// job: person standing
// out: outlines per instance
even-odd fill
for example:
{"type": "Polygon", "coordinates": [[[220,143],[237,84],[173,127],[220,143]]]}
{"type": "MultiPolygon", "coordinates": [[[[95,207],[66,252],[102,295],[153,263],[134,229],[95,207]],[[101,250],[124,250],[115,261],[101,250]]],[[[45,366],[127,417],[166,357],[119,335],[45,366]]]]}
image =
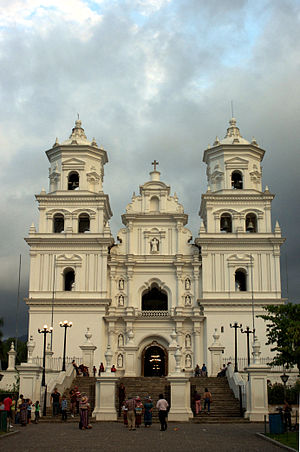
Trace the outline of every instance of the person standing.
{"type": "Polygon", "coordinates": [[[85,393],[82,393],[82,396],[80,402],[80,419],[79,428],[81,428],[83,430],[87,429],[92,428],[90,424],[89,423],[89,411],[90,405],[88,401],[88,398],[85,393]]]}
{"type": "Polygon", "coordinates": [[[200,411],[201,414],[201,396],[196,390],[194,394],[195,406],[195,411],[196,415],[198,415],[200,411]]]}
{"type": "Polygon", "coordinates": [[[135,397],[130,399],[126,401],[127,414],[128,426],[128,430],[135,430],[135,415],[136,401],[135,397]]]}
{"type": "Polygon", "coordinates": [[[74,388],[76,399],[76,413],[78,416],[79,412],[79,407],[81,399],[81,394],[77,386],[74,388]]]}
{"type": "Polygon", "coordinates": [[[119,413],[119,418],[121,415],[121,410],[123,405],[126,398],[126,392],[125,387],[123,383],[121,383],[118,389],[119,413]]]}
{"type": "Polygon", "coordinates": [[[144,404],[144,423],[146,428],[151,426],[152,424],[152,416],[153,404],[150,396],[146,398],[146,402],[144,404]]]}
{"type": "Polygon", "coordinates": [[[207,368],[204,362],[203,365],[201,369],[201,376],[203,377],[207,377],[207,368]]]}
{"type": "Polygon", "coordinates": [[[103,362],[101,362],[99,368],[98,376],[101,376],[101,373],[104,372],[105,372],[105,371],[104,367],[103,362]]]}
{"type": "Polygon", "coordinates": [[[51,395],[52,402],[53,414],[54,417],[59,414],[60,406],[60,394],[58,391],[56,387],[51,395]]]}
{"type": "Polygon", "coordinates": [[[135,424],[137,428],[139,428],[141,424],[142,421],[143,405],[139,396],[137,396],[136,399],[135,417],[135,424]]]}
{"type": "Polygon", "coordinates": [[[210,414],[210,405],[212,401],[212,396],[210,392],[209,393],[208,388],[205,388],[205,391],[203,396],[204,400],[204,412],[206,412],[206,405],[207,407],[207,414],[210,414]]]}
{"type": "Polygon", "coordinates": [[[15,422],[16,424],[20,424],[20,407],[23,399],[23,395],[21,394],[17,400],[16,407],[16,417],[15,422]]]}
{"type": "Polygon", "coordinates": [[[20,404],[20,422],[21,426],[27,426],[27,402],[23,397],[20,404]]]}
{"type": "Polygon", "coordinates": [[[34,407],[35,405],[35,424],[37,424],[40,418],[40,405],[39,401],[36,401],[34,407]]]}
{"type": "Polygon", "coordinates": [[[67,410],[68,406],[66,396],[64,395],[63,394],[61,406],[62,416],[62,421],[67,421],[67,410]]]}
{"type": "Polygon", "coordinates": [[[12,400],[11,411],[11,421],[13,425],[15,423],[16,413],[16,400],[14,399],[12,400]]]}
{"type": "Polygon", "coordinates": [[[8,395],[3,401],[4,407],[5,412],[6,410],[7,415],[7,419],[9,423],[9,427],[12,427],[11,420],[11,412],[12,400],[8,395]]]}
{"type": "Polygon", "coordinates": [[[167,423],[166,419],[167,419],[169,405],[165,398],[164,398],[163,394],[159,394],[159,399],[156,405],[156,407],[159,411],[159,418],[161,426],[161,429],[159,430],[163,431],[167,430],[167,423]]]}
{"type": "Polygon", "coordinates": [[[95,379],[97,371],[97,370],[95,366],[94,365],[92,370],[93,372],[93,376],[95,379]]]}
{"type": "Polygon", "coordinates": [[[69,392],[70,397],[71,409],[71,416],[73,419],[75,414],[76,408],[76,402],[77,400],[76,393],[74,389],[70,389],[72,390],[69,392]]]}

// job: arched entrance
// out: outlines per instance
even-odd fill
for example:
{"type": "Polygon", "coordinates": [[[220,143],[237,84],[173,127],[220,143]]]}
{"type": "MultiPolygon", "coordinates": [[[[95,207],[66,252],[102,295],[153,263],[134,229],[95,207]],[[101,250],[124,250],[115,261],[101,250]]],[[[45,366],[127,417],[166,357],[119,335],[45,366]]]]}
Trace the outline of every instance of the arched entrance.
{"type": "Polygon", "coordinates": [[[164,347],[159,344],[154,340],[151,344],[145,347],[142,353],[142,375],[146,377],[151,377],[156,376],[160,377],[162,376],[166,376],[168,372],[168,356],[167,352],[164,347]]]}

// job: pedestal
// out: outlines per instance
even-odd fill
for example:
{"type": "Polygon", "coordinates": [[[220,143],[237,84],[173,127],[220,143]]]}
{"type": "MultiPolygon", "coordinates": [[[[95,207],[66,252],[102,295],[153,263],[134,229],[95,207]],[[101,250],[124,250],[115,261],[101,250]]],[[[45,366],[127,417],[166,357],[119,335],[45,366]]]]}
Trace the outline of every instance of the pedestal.
{"type": "Polygon", "coordinates": [[[170,383],[171,387],[171,407],[168,416],[168,421],[189,421],[193,416],[190,405],[190,382],[188,378],[179,374],[174,374],[167,377],[167,378],[170,383]]]}
{"type": "Polygon", "coordinates": [[[113,375],[115,374],[102,373],[100,377],[97,377],[96,381],[95,394],[95,407],[92,416],[96,418],[97,421],[117,421],[117,413],[115,404],[116,400],[116,389],[115,389],[118,378],[113,375]]]}
{"type": "Polygon", "coordinates": [[[139,348],[133,345],[134,346],[128,346],[124,347],[125,355],[125,377],[135,377],[136,375],[136,353],[138,349],[139,348]]]}
{"type": "Polygon", "coordinates": [[[249,373],[249,380],[247,383],[247,410],[244,417],[253,422],[264,422],[264,416],[266,415],[268,420],[268,406],[267,383],[267,374],[270,369],[263,365],[256,365],[254,364],[244,369],[249,373]]]}
{"type": "Polygon", "coordinates": [[[23,363],[17,367],[20,376],[20,380],[19,393],[24,395],[25,398],[29,398],[33,401],[40,400],[41,392],[41,387],[42,367],[29,363],[23,363]]]}

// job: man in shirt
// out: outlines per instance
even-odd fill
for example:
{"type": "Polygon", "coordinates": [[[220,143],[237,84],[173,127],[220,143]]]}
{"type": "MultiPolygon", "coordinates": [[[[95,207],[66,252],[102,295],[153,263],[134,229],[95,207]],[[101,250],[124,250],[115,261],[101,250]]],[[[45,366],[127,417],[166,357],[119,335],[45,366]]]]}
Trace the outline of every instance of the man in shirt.
{"type": "Polygon", "coordinates": [[[130,398],[132,399],[127,400],[125,405],[128,411],[127,410],[128,429],[131,430],[136,430],[135,425],[135,417],[136,399],[134,398],[130,398]]]}
{"type": "Polygon", "coordinates": [[[4,399],[3,403],[4,405],[4,409],[7,413],[7,421],[9,422],[9,426],[12,427],[11,422],[11,411],[12,399],[8,396],[4,399]]]}
{"type": "Polygon", "coordinates": [[[55,416],[59,414],[60,408],[60,394],[57,389],[56,387],[51,395],[53,410],[53,416],[55,416]]]}
{"type": "Polygon", "coordinates": [[[156,405],[157,410],[158,408],[159,414],[159,418],[161,425],[161,431],[163,431],[167,430],[167,424],[166,417],[167,419],[169,405],[167,401],[164,398],[163,394],[159,394],[159,399],[156,405]]]}

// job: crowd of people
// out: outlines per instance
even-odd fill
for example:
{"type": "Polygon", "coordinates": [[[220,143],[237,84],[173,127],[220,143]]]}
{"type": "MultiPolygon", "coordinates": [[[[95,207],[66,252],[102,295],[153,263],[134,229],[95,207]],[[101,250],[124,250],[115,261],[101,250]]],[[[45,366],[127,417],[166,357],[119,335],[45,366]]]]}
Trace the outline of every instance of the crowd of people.
{"type": "Polygon", "coordinates": [[[195,390],[193,396],[193,406],[195,414],[196,415],[203,413],[207,413],[209,416],[210,412],[210,406],[212,402],[212,395],[208,388],[205,388],[202,398],[200,393],[199,392],[195,390]],[[202,408],[202,401],[204,402],[202,408]]]}
{"type": "MultiPolygon", "coordinates": [[[[142,425],[142,418],[144,423],[144,427],[147,428],[151,427],[152,423],[152,419],[154,404],[152,400],[151,396],[147,396],[143,403],[139,396],[132,397],[125,400],[125,389],[122,383],[119,388],[119,401],[123,415],[124,424],[128,429],[130,431],[136,430],[138,428],[142,425]],[[124,399],[120,399],[120,394],[122,398],[124,395],[124,399]]],[[[158,411],[159,419],[161,426],[160,430],[163,431],[167,430],[167,418],[169,409],[169,405],[167,401],[161,393],[157,402],[156,407],[158,411]]]]}
{"type": "Polygon", "coordinates": [[[13,424],[18,424],[22,426],[32,423],[38,423],[40,416],[40,405],[39,401],[33,402],[30,399],[26,398],[21,394],[17,399],[13,399],[8,395],[4,398],[0,404],[0,410],[6,411],[7,415],[7,423],[9,428],[13,427],[13,424]]]}

